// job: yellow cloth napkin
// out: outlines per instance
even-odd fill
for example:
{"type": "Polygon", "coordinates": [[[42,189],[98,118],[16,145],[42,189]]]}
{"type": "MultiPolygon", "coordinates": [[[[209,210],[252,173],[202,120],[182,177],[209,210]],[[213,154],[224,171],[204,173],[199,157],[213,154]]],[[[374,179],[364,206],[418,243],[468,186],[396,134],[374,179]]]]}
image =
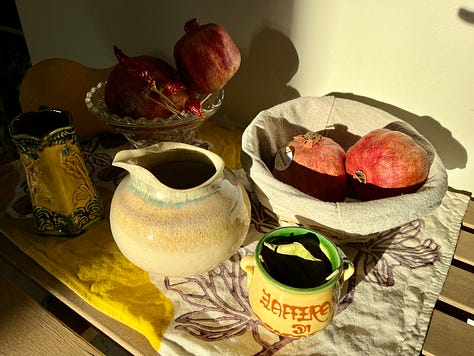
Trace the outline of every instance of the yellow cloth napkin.
{"type": "Polygon", "coordinates": [[[227,168],[235,170],[242,168],[240,160],[241,144],[243,129],[223,121],[215,120],[212,119],[207,121],[201,126],[197,132],[197,137],[213,144],[212,151],[222,157],[225,163],[227,168]]]}
{"type": "MultiPolygon", "coordinates": [[[[161,340],[172,317],[174,308],[172,302],[157,289],[150,281],[148,273],[135,266],[124,257],[116,246],[110,231],[108,216],[110,201],[114,192],[96,183],[106,211],[106,219],[76,238],[49,238],[41,237],[36,234],[33,220],[10,216],[6,211],[15,197],[13,189],[0,189],[0,229],[9,239],[50,273],[69,287],[85,300],[99,310],[143,334],[155,349],[159,349],[161,340]]],[[[213,146],[212,150],[223,158],[228,168],[235,169],[240,168],[240,149],[241,129],[215,120],[209,120],[199,129],[198,138],[211,142],[213,146]]],[[[4,187],[18,187],[21,181],[23,168],[18,160],[0,167],[0,185],[4,187]]]]}

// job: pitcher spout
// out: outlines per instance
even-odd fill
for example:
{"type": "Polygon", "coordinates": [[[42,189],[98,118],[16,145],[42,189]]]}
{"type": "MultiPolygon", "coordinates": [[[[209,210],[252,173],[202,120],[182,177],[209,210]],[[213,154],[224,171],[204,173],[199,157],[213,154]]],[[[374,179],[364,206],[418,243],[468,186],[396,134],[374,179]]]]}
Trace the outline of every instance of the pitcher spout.
{"type": "Polygon", "coordinates": [[[115,157],[112,164],[128,171],[130,176],[130,183],[134,186],[136,191],[148,196],[155,193],[155,198],[165,201],[179,201],[189,199],[189,196],[198,197],[202,194],[208,194],[210,190],[218,188],[223,179],[224,162],[219,156],[207,150],[184,143],[170,142],[163,142],[145,148],[120,151],[115,157]]]}

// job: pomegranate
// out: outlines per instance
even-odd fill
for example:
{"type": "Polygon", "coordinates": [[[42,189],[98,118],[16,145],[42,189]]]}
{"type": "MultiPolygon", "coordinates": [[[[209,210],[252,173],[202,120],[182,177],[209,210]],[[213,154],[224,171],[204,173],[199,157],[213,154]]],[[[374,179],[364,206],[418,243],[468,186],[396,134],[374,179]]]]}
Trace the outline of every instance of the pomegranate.
{"type": "Polygon", "coordinates": [[[115,52],[119,62],[112,70],[108,76],[104,93],[104,100],[109,110],[119,116],[127,116],[137,119],[142,117],[152,119],[157,117],[166,118],[182,111],[186,108],[186,103],[190,98],[185,86],[177,81],[177,74],[175,69],[165,61],[156,57],[143,55],[131,58],[124,55],[119,49],[115,48],[115,52]],[[159,93],[157,87],[161,89],[159,93]]]}
{"type": "Polygon", "coordinates": [[[239,50],[228,32],[219,24],[211,23],[200,26],[195,18],[185,23],[184,27],[185,33],[176,43],[174,49],[174,57],[177,69],[180,75],[191,90],[201,94],[208,94],[223,88],[226,83],[230,80],[240,67],[241,56],[239,50]]]}
{"type": "Polygon", "coordinates": [[[342,147],[338,143],[331,139],[314,132],[307,132],[306,134],[296,136],[286,145],[279,149],[274,158],[274,165],[272,172],[275,178],[305,193],[323,201],[333,202],[342,201],[345,199],[347,191],[347,182],[344,164],[345,158],[345,153],[342,147]]]}
{"type": "Polygon", "coordinates": [[[352,195],[356,198],[364,201],[385,198],[415,192],[426,182],[428,176],[430,164],[429,157],[426,151],[415,142],[413,138],[404,133],[388,129],[376,129],[363,136],[353,146],[349,148],[346,154],[346,170],[352,195]]]}

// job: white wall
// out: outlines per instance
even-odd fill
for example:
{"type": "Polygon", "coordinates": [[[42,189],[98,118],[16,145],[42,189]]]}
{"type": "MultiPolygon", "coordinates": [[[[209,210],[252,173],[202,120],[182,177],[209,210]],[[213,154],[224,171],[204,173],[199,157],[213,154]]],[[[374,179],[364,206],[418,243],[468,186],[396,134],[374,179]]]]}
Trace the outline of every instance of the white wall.
{"type": "Polygon", "coordinates": [[[46,58],[59,57],[72,59],[88,66],[99,68],[112,66],[115,62],[111,45],[116,44],[130,55],[153,54],[171,62],[174,43],[182,34],[185,21],[196,16],[201,23],[216,22],[227,28],[241,50],[243,59],[241,69],[226,87],[226,99],[220,115],[244,125],[260,110],[296,96],[320,96],[332,93],[364,102],[386,110],[411,124],[432,142],[447,167],[450,187],[474,192],[474,142],[472,138],[474,126],[474,19],[474,0],[391,1],[369,0],[350,1],[312,0],[249,0],[229,1],[157,0],[115,1],[79,0],[16,0],[33,64],[46,58]]]}

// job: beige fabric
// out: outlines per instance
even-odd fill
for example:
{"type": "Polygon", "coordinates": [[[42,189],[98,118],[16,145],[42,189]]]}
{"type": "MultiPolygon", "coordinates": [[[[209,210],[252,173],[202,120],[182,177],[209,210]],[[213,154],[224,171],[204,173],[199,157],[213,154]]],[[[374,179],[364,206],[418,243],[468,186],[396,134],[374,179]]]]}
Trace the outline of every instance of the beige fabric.
{"type": "Polygon", "coordinates": [[[367,239],[377,232],[385,231],[425,216],[439,206],[447,188],[447,174],[444,166],[432,145],[412,127],[383,111],[355,101],[327,96],[325,97],[304,97],[292,100],[259,113],[246,129],[242,137],[242,165],[253,185],[257,196],[263,205],[283,220],[316,228],[344,242],[367,239]],[[316,131],[334,139],[346,150],[359,138],[374,129],[385,127],[404,132],[411,136],[428,151],[432,161],[428,180],[417,193],[365,202],[361,202],[348,198],[345,202],[335,203],[324,202],[302,193],[296,189],[275,179],[270,170],[274,154],[295,135],[304,133],[309,130],[316,131]]]}
{"type": "MultiPolygon", "coordinates": [[[[253,254],[256,246],[256,240],[275,226],[275,221],[268,218],[261,210],[259,204],[253,204],[253,222],[250,228],[248,242],[233,257],[207,273],[187,278],[164,278],[150,275],[151,280],[174,304],[174,317],[164,334],[159,352],[164,355],[321,355],[419,355],[426,334],[433,309],[446,277],[457,241],[462,220],[469,200],[468,196],[448,191],[443,199],[441,206],[424,218],[388,232],[379,233],[370,242],[346,244],[340,248],[355,265],[355,273],[345,285],[339,312],[326,329],[312,336],[300,339],[280,338],[263,327],[248,305],[248,293],[245,273],[239,266],[241,257],[253,254]]],[[[254,197],[250,191],[252,202],[254,197]]]]}

